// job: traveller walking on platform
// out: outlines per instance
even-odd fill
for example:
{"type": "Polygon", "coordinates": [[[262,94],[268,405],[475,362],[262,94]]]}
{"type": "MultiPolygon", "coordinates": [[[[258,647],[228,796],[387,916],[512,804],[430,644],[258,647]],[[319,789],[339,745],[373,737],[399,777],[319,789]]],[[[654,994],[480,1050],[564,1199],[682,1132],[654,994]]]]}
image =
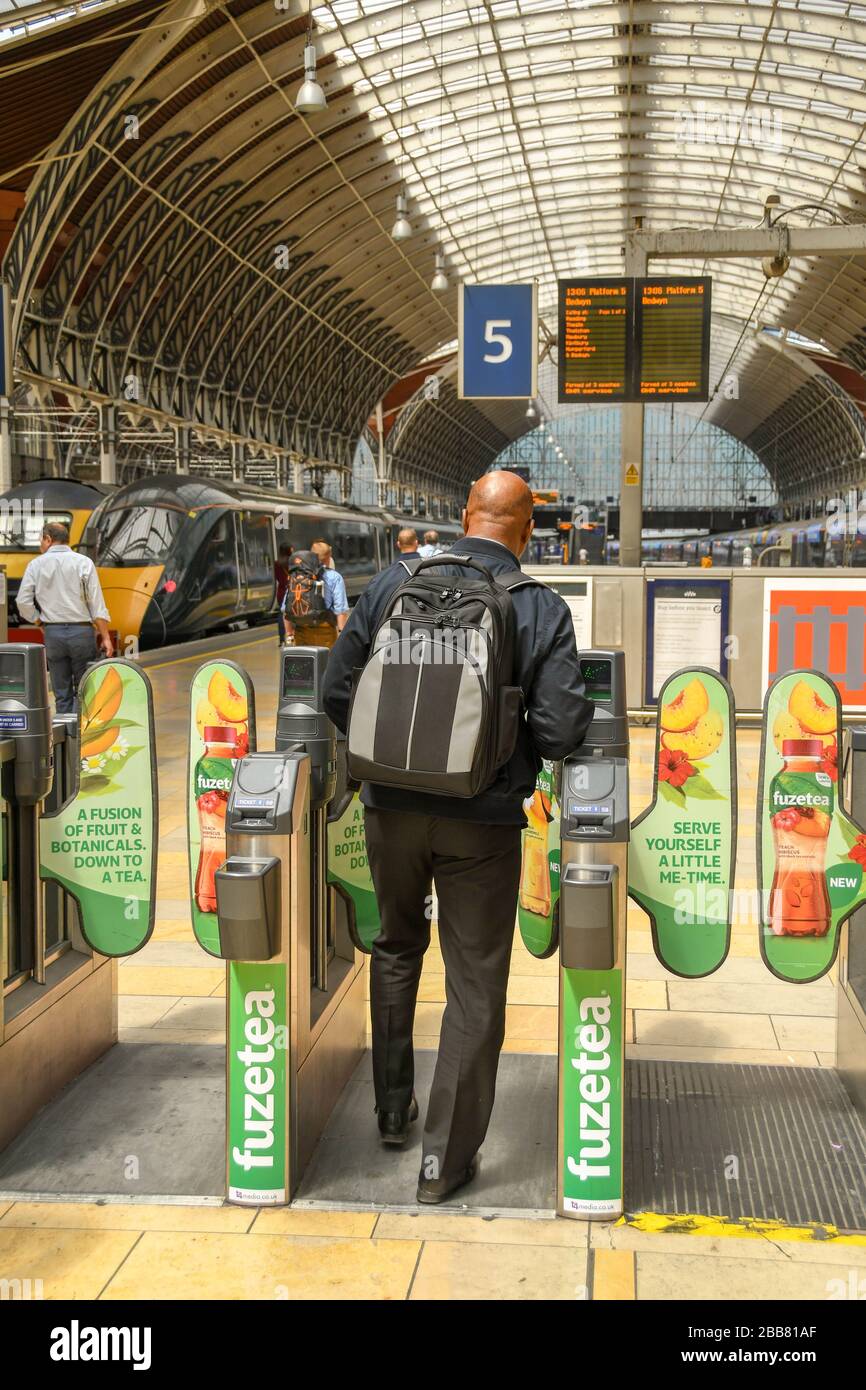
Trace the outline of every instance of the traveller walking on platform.
{"type": "MultiPolygon", "coordinates": [[[[338,728],[346,732],[354,687],[349,753],[357,725],[369,737],[370,757],[400,774],[421,743],[420,765],[444,777],[462,752],[472,720],[490,719],[466,675],[467,661],[453,675],[443,666],[424,669],[436,694],[426,698],[421,741],[414,721],[424,687],[416,662],[389,649],[390,673],[382,663],[377,708],[360,692],[375,636],[393,601],[436,633],[435,601],[394,599],[398,589],[421,585],[427,573],[442,604],[454,604],[438,629],[460,627],[464,592],[483,574],[484,603],[498,621],[485,630],[500,632],[497,656],[505,684],[496,693],[510,697],[510,740],[485,729],[495,761],[505,747],[505,759],[474,795],[444,795],[372,780],[363,782],[367,848],[382,925],[372,950],[371,985],[374,1084],[380,1134],[386,1144],[402,1144],[418,1111],[414,1093],[413,1021],[423,957],[430,940],[429,904],[435,883],[440,944],[446,968],[446,1007],[424,1131],[418,1201],[438,1204],[473,1178],[493,1105],[498,1060],[504,1036],[506,993],[518,897],[524,800],[532,795],[541,758],[558,759],[578,748],[592,719],[592,706],[584,697],[571,615],[563,599],[547,586],[522,576],[518,559],[533,532],[531,488],[516,474],[499,470],[482,477],[472,488],[463,517],[465,536],[429,568],[395,564],[375,578],[357,603],[330,660],[324,691],[325,708],[338,728]],[[403,696],[395,709],[381,703],[385,686],[403,696]],[[475,693],[473,709],[459,701],[475,693]],[[472,565],[448,563],[459,554],[472,565]]],[[[463,628],[477,651],[479,632],[463,628]]]]}
{"type": "Polygon", "coordinates": [[[424,533],[423,543],[419,548],[419,553],[423,559],[429,558],[442,552],[443,548],[440,543],[439,533],[435,530],[430,529],[424,533]]]}
{"type": "Polygon", "coordinates": [[[345,583],[343,578],[336,569],[330,544],[323,539],[313,541],[311,548],[318,558],[323,568],[323,577],[327,607],[335,616],[337,633],[342,632],[348,620],[349,607],[345,583]]]}
{"type": "Polygon", "coordinates": [[[52,521],[43,528],[41,554],[27,564],[17,596],[18,611],[27,623],[40,623],[43,629],[47,658],[58,714],[75,712],[78,686],[87,666],[98,658],[97,645],[106,658],[114,653],[108,625],[109,618],[96,569],[91,559],[70,549],[68,526],[52,521]]]}
{"type": "Polygon", "coordinates": [[[274,565],[274,572],[276,591],[278,638],[280,647],[286,643],[286,626],[283,608],[288,585],[288,575],[293,548],[291,544],[284,542],[279,545],[277,559],[274,565]]]}
{"type": "Polygon", "coordinates": [[[419,555],[419,547],[417,533],[411,528],[401,528],[396,539],[396,548],[400,555],[419,555]]]}
{"type": "Polygon", "coordinates": [[[344,581],[335,569],[325,567],[331,549],[326,542],[319,541],[308,551],[296,551],[291,558],[288,571],[286,594],[283,601],[283,609],[287,638],[303,645],[332,647],[348,618],[348,603],[344,581]]]}

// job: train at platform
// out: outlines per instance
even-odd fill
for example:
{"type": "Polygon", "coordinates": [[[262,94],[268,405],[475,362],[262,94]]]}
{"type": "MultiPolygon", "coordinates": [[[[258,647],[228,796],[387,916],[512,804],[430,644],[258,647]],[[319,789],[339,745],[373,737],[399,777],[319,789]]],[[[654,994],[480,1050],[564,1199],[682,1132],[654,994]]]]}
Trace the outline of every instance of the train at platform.
{"type": "MultiPolygon", "coordinates": [[[[866,567],[866,526],[863,534],[854,526],[846,525],[843,516],[837,523],[827,518],[777,522],[762,526],[703,536],[644,537],[641,546],[641,564],[698,566],[708,557],[714,566],[739,567],[743,566],[825,568],[866,567]]],[[[608,539],[605,546],[605,563],[618,563],[619,541],[608,539]]]]}
{"type": "Polygon", "coordinates": [[[26,563],[38,553],[42,527],[49,520],[62,520],[71,527],[70,542],[95,562],[113,627],[125,648],[135,643],[143,650],[201,637],[220,630],[272,621],[276,613],[275,564],[280,543],[287,542],[295,549],[308,549],[313,540],[324,539],[331,545],[335,564],[345,580],[350,603],[354,602],[372,577],[396,558],[396,534],[407,525],[419,533],[435,528],[444,547],[463,534],[459,523],[407,516],[383,509],[354,507],[305,494],[293,494],[188,475],[150,475],[112,489],[51,478],[12,489],[0,501],[5,530],[0,531],[0,564],[6,564],[10,583],[10,626],[18,622],[13,600],[26,563]],[[23,508],[15,502],[28,504],[33,518],[26,533],[13,521],[23,508]]]}

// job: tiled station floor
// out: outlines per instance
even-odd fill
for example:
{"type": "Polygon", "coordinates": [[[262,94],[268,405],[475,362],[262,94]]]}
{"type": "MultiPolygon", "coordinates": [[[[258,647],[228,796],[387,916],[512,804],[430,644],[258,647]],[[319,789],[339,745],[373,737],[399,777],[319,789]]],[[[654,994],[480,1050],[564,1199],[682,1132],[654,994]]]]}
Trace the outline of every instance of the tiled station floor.
{"type": "MultiPolygon", "coordinates": [[[[664,1232],[650,1219],[613,1227],[552,1220],[311,1210],[255,1212],[217,1206],[20,1203],[0,1204],[0,1269],[43,1280],[44,1297],[123,1298],[646,1299],[784,1298],[821,1300],[866,1281],[866,1237],[811,1238],[811,1233],[703,1225],[704,1235],[664,1232]]],[[[696,982],[677,979],[655,961],[647,919],[638,907],[629,906],[628,1055],[636,1058],[832,1066],[834,1058],[834,987],[830,978],[803,988],[773,980],[760,961],[755,922],[736,921],[728,961],[714,976],[696,982]]],[[[189,684],[201,655],[152,665],[160,781],[160,842],[157,922],[148,947],[118,968],[120,1037],[137,1041],[191,1041],[221,1046],[224,1040],[225,971],[196,946],[189,921],[185,815],[186,741],[189,684]]],[[[556,1049],[556,961],[535,961],[516,938],[508,998],[506,1050],[553,1054],[556,1049]]],[[[226,654],[248,669],[256,684],[259,747],[273,745],[277,656],[276,638],[260,635],[226,654]]],[[[759,742],[756,730],[739,732],[740,832],[737,887],[744,890],[755,883],[754,816],[759,742]]],[[[435,937],[424,966],[416,1031],[418,1046],[435,1048],[444,1002],[442,960],[435,937]]],[[[651,729],[632,730],[632,811],[637,814],[651,797],[653,738],[651,729]]]]}

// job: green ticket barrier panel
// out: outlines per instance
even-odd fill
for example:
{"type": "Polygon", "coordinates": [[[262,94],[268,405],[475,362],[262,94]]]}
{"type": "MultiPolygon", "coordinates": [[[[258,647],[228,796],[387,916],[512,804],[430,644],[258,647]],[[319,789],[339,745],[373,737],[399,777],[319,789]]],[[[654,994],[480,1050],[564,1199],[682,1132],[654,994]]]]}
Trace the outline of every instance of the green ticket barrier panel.
{"type": "Polygon", "coordinates": [[[253,685],[245,670],[228,660],[210,660],[197,669],[190,688],[188,756],[187,803],[191,912],[194,934],[206,953],[220,957],[215,880],[214,875],[225,859],[225,820],[235,761],[256,748],[255,706],[253,685]]]}
{"type": "Polygon", "coordinates": [[[649,807],[633,822],[629,864],[629,894],[650,917],[654,950],[661,963],[671,972],[688,979],[711,975],[725,961],[730,945],[732,890],[736,856],[737,800],[734,697],[726,680],[711,669],[695,667],[678,671],[667,679],[659,694],[655,748],[653,798],[649,807]]]}
{"type": "Polygon", "coordinates": [[[866,835],[840,806],[837,761],[841,743],[841,702],[837,688],[829,678],[814,670],[796,670],[778,678],[770,687],[764,701],[756,826],[756,849],[760,913],[760,947],[765,964],[778,978],[795,983],[813,982],[828,972],[837,954],[841,925],[866,898],[862,866],[866,863],[866,835]]]}
{"type": "Polygon", "coordinates": [[[327,821],[327,882],[343,900],[346,906],[348,928],[354,945],[368,955],[381,927],[379,913],[366,850],[364,810],[357,792],[344,791],[342,796],[338,793],[327,821]]]}
{"type": "Polygon", "coordinates": [[[87,670],[79,689],[81,778],[76,796],[56,814],[40,819],[41,878],[56,881],[78,901],[82,934],[90,949],[107,956],[124,956],[136,952],[147,942],[154,927],[158,807],[152,695],[148,678],[136,663],[121,659],[99,661],[87,670]]]}
{"type": "Polygon", "coordinates": [[[551,956],[556,950],[559,942],[560,854],[560,803],[558,789],[558,764],[544,759],[536,781],[535,792],[523,803],[528,822],[521,835],[522,847],[520,884],[518,899],[518,925],[524,945],[533,956],[542,959],[551,956]]]}
{"type": "Polygon", "coordinates": [[[626,927],[629,838],[629,764],[624,652],[618,649],[596,649],[579,654],[586,695],[594,703],[594,717],[580,749],[563,760],[561,772],[561,879],[559,903],[559,995],[557,1212],[571,1219],[612,1220],[623,1212],[624,1092],[626,927]]]}

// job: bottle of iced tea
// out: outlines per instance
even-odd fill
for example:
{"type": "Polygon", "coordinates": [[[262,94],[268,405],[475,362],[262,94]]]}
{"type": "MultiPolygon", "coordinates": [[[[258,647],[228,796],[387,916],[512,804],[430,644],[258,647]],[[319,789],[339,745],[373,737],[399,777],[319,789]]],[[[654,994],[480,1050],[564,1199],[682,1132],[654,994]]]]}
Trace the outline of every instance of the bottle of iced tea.
{"type": "Polygon", "coordinates": [[[198,813],[200,836],[199,859],[195,883],[195,901],[199,911],[211,913],[216,911],[215,871],[225,862],[225,822],[227,803],[233,776],[233,761],[239,754],[237,729],[230,726],[206,726],[204,730],[205,751],[196,766],[194,778],[194,792],[198,813]]]}
{"type": "Polygon", "coordinates": [[[830,925],[830,904],[825,875],[825,857],[833,811],[833,784],[828,774],[820,768],[823,747],[821,739],[784,739],[782,746],[784,765],[772,780],[770,788],[770,808],[775,854],[775,869],[770,896],[770,923],[773,934],[795,936],[813,935],[819,937],[826,935],[830,925]]]}
{"type": "Polygon", "coordinates": [[[548,828],[549,820],[544,794],[537,788],[528,805],[524,802],[528,823],[523,835],[522,859],[519,896],[520,906],[531,912],[547,918],[551,909],[551,887],[548,851],[548,828]]]}

